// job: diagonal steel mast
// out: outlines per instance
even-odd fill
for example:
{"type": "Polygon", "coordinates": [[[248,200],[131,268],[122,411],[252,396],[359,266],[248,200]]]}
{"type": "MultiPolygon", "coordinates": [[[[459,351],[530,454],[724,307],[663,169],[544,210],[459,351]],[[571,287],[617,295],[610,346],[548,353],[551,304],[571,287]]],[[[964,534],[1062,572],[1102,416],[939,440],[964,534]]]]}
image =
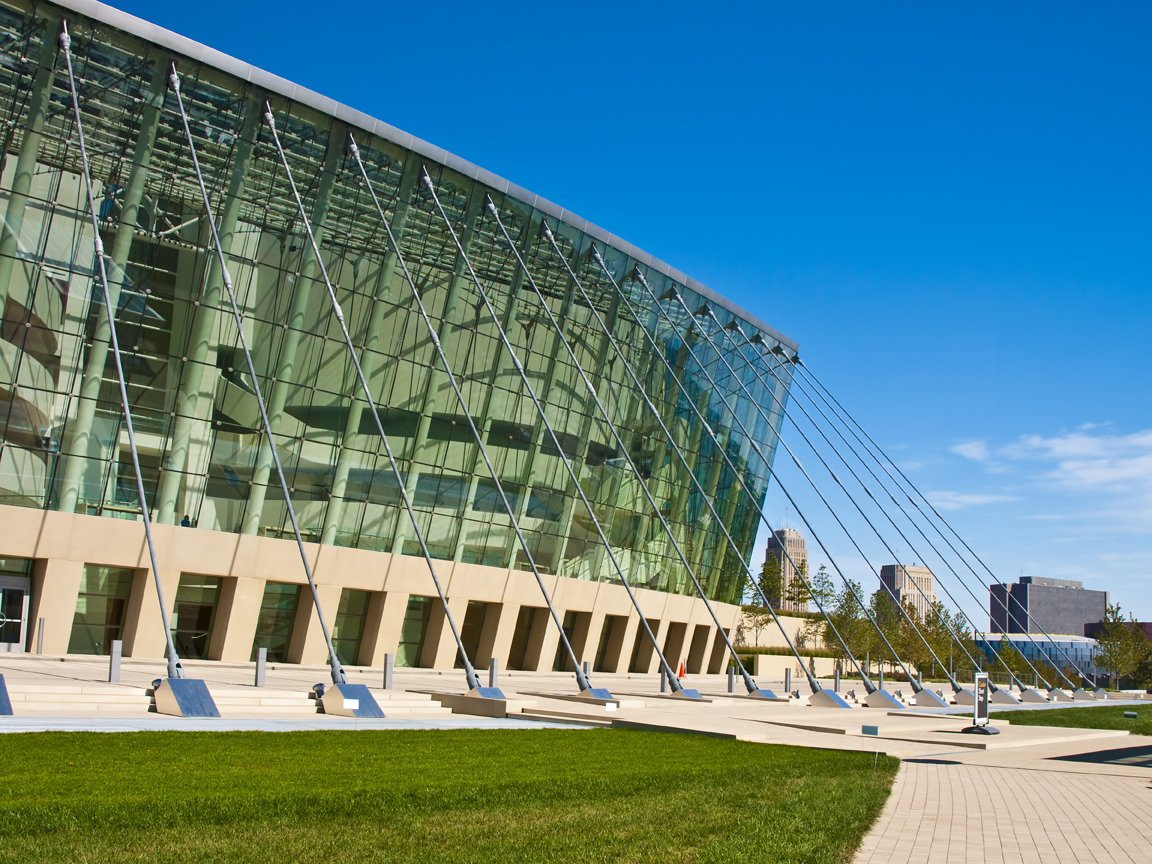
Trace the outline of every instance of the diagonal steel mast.
{"type": "MultiPolygon", "coordinates": [[[[859,595],[851,581],[847,579],[831,554],[809,521],[805,518],[801,509],[783,484],[768,459],[740,419],[733,404],[729,405],[727,399],[721,394],[721,400],[731,413],[735,421],[749,441],[750,445],[759,457],[771,476],[775,478],[797,513],[807,526],[814,539],[828,558],[834,570],[840,577],[846,588],[855,600],[896,660],[905,671],[912,687],[918,692],[926,692],[911,675],[863,600],[859,595]]],[[[677,325],[663,308],[641,272],[638,267],[634,272],[638,282],[643,286],[658,313],[675,332],[677,325]]],[[[719,391],[717,383],[707,368],[696,355],[690,345],[686,345],[688,351],[710,383],[719,391]]],[[[862,679],[870,696],[877,691],[866,675],[862,674],[862,679]]],[[[612,278],[602,257],[597,253],[596,258],[605,274],[612,278]]],[[[743,388],[752,404],[758,408],[746,388],[743,388]]],[[[783,440],[777,435],[777,440],[784,444],[783,440]]],[[[695,320],[690,315],[690,322],[695,320]]],[[[617,291],[621,290],[617,284],[617,291]]]]}
{"type": "MultiPolygon", "coordinates": [[[[778,435],[778,439],[807,480],[830,513],[879,580],[879,574],[839,516],[783,438],[778,435]]],[[[704,328],[697,329],[717,354],[719,361],[724,365],[746,395],[753,407],[767,423],[771,423],[770,419],[732,368],[723,354],[704,328]]],[[[931,699],[934,695],[924,689],[917,679],[913,677],[906,663],[900,658],[885,636],[884,642],[892,652],[918,697],[922,693],[929,694],[924,698],[931,699]]],[[[892,597],[903,616],[913,628],[923,644],[939,665],[944,666],[922,633],[889,588],[888,592],[892,597]]],[[[694,315],[678,292],[672,291],[672,295],[689,316],[689,320],[696,320],[694,315]]],[[[948,677],[954,692],[959,693],[963,690],[949,672],[948,677]]],[[[772,397],[782,408],[782,401],[775,393],[771,392],[772,397]]],[[[647,289],[647,282],[640,273],[641,280],[647,289]]],[[[881,632],[877,623],[877,630],[881,632]]]]}
{"type": "MultiPolygon", "coordinates": [[[[748,693],[763,694],[760,689],[744,667],[696,576],[683,553],[659,507],[647,487],[643,482],[617,428],[611,421],[585,371],[581,366],[562,328],[549,307],[543,295],[507,231],[494,204],[489,196],[487,206],[509,246],[512,250],[522,271],[526,276],[544,311],[591,396],[598,406],[614,436],[619,444],[630,471],[635,475],[648,501],[669,539],[714,622],[740,672],[748,693]]],[[[639,381],[624,357],[619,354],[630,376],[638,388],[645,401],[654,413],[661,427],[687,467],[687,462],[676,446],[658,413],[640,386],[639,381]]],[[[704,501],[735,550],[735,545],[705,494],[704,501]]],[[[569,464],[566,456],[562,456],[575,485],[580,490],[579,479],[569,464]]],[[[589,511],[597,525],[597,530],[608,549],[608,544],[590,505],[584,499],[589,511]]],[[[607,339],[619,353],[618,346],[609,331],[605,330],[607,339]]],[[[517,360],[517,366],[526,385],[531,389],[517,360]]],[[[546,426],[548,422],[544,415],[543,408],[536,403],[546,426]]],[[[690,469],[688,474],[695,483],[700,486],[694,474],[690,469]]],[[[583,499],[582,489],[580,493],[583,499]]]]}
{"type": "Polygon", "coordinates": [[[143,482],[115,321],[115,314],[111,303],[104,249],[100,234],[99,221],[93,191],[91,174],[71,54],[71,40],[66,21],[62,21],[59,41],[65,57],[71,98],[92,228],[99,288],[109,323],[109,335],[125,424],[149,555],[167,646],[167,670],[169,678],[184,678],[184,672],[172,637],[166,601],[156,556],[150,513],[143,482]]]}
{"type": "Polygon", "coordinates": [[[356,162],[362,179],[369,193],[403,271],[418,310],[470,428],[477,446],[512,523],[514,531],[530,564],[531,568],[573,667],[581,693],[590,693],[596,698],[607,698],[611,694],[604,688],[593,688],[570,642],[520,527],[515,511],[509,500],[469,410],[435,328],[425,308],[394,234],[369,178],[354,137],[349,133],[348,149],[356,162]]]}
{"type": "MultiPolygon", "coordinates": [[[[826,611],[821,601],[812,590],[807,578],[794,561],[787,549],[783,549],[783,554],[804,583],[846,654],[860,674],[863,685],[870,695],[878,689],[860,664],[826,611]]],[[[707,431],[744,492],[749,498],[762,523],[772,532],[772,527],[763,513],[760,501],[747,485],[727,454],[722,442],[692,400],[688,398],[688,402],[707,431]]],[[[594,249],[593,256],[623,302],[659,357],[672,374],[673,380],[679,381],[663,354],[662,350],[643,324],[631,303],[608,269],[599,252],[594,249]]],[[[802,667],[806,669],[770,602],[753,576],[752,582],[802,667]]],[[[759,450],[759,446],[724,397],[720,395],[721,402],[726,407],[752,447],[756,450],[768,467],[770,476],[774,476],[771,466],[759,450]]],[[[811,674],[806,672],[814,693],[822,689],[811,674]]],[[[719,395],[720,391],[714,379],[704,370],[709,381],[719,395]]],[[[699,362],[690,346],[685,345],[689,355],[699,362]]],[[[553,247],[559,252],[558,248],[553,240],[553,247]]],[[[591,304],[590,300],[585,293],[585,299],[591,304]]]]}
{"type": "MultiPolygon", "coordinates": [[[[895,551],[891,548],[887,541],[860,505],[825,459],[823,455],[817,450],[808,437],[792,417],[797,430],[806,444],[810,447],[817,458],[839,486],[857,511],[895,561],[897,557],[895,551]]],[[[978,665],[975,659],[968,651],[966,647],[944,618],[939,608],[932,604],[923,588],[914,580],[910,580],[913,585],[947,631],[952,641],[954,641],[961,651],[972,663],[974,667],[978,665]]],[[[744,358],[740,351],[741,345],[736,341],[732,328],[725,328],[716,317],[713,311],[709,308],[707,313],[717,325],[728,337],[739,357],[744,358]]],[[[845,464],[851,474],[864,489],[865,493],[874,498],[871,493],[862,482],[848,463],[841,457],[841,461],[845,464]]],[[[839,457],[839,452],[835,446],[827,437],[821,429],[813,423],[813,425],[832,450],[839,457]]],[[[918,557],[922,558],[910,542],[890,518],[889,520],[895,529],[918,557]]],[[[739,333],[743,340],[747,343],[747,338],[738,322],[733,321],[734,331],[739,333]]],[[[884,585],[894,602],[902,606],[893,589],[885,583],[884,585]]],[[[777,400],[783,417],[789,417],[788,409],[781,400],[777,400]]],[[[794,402],[809,421],[813,422],[811,417],[801,403],[794,402]]],[[[775,370],[768,368],[777,383],[783,384],[783,380],[776,374],[775,370]]],[[[763,383],[768,384],[756,369],[750,365],[749,367],[763,383]]],[[[909,614],[905,611],[904,616],[915,627],[916,625],[909,614]]],[[[1017,680],[1010,668],[1005,665],[1013,681],[1017,680]]],[[[775,386],[768,387],[774,394],[775,386]]],[[[941,663],[933,651],[934,659],[941,663]]],[[[921,636],[927,646],[927,640],[921,636]]],[[[948,597],[954,600],[949,592],[948,597]]],[[[949,675],[950,681],[953,676],[949,675]]],[[[954,686],[956,682],[952,681],[954,686]]]]}
{"type": "Polygon", "coordinates": [[[168,78],[170,87],[176,99],[197,181],[203,202],[223,282],[237,329],[239,342],[242,347],[267,440],[297,546],[328,650],[332,681],[338,684],[347,682],[347,678],[334,649],[319,597],[285,476],[252,357],[243,326],[243,319],[236,300],[233,284],[218,231],[180,89],[180,80],[173,61],[168,78]]]}
{"type": "MultiPolygon", "coordinates": [[[[386,436],[375,402],[359,361],[339,303],[336,297],[311,226],[295,183],[276,129],[275,120],[270,104],[265,102],[263,117],[265,124],[269,129],[310,243],[350,356],[355,366],[360,384],[373,417],[400,492],[405,509],[411,521],[443,608],[448,623],[464,665],[469,691],[476,691],[482,689],[473,665],[464,647],[456,624],[450,611],[447,599],[438,576],[414,510],[406,491],[404,481],[386,436]]],[[[318,598],[316,610],[320,611],[318,598]]],[[[325,622],[321,614],[322,627],[325,622]]],[[[325,627],[326,640],[328,635],[325,627]]]]}
{"type": "MultiPolygon", "coordinates": [[[[882,481],[831,419],[796,375],[791,379],[796,386],[793,391],[803,393],[823,419],[884,492],[889,495],[896,507],[975,601],[980,602],[960,575],[932,541],[892,495],[882,481]]],[[[910,549],[923,560],[924,558],[889,514],[835,445],[822,430],[811,415],[798,400],[794,400],[813,427],[817,429],[833,451],[873,501],[910,549]]],[[[961,615],[975,628],[975,624],[944,583],[940,581],[941,586],[950,600],[955,604],[961,615]]],[[[767,361],[769,370],[779,382],[779,377],[771,366],[773,355],[767,351],[754,349],[754,356],[767,361]]],[[[997,655],[1012,680],[1024,693],[1028,690],[1015,674],[1004,658],[997,655]]],[[[733,322],[748,345],[763,349],[762,343],[754,336],[749,339],[737,323],[733,322]]],[[[1025,661],[1040,681],[1044,681],[1036,667],[1024,656],[1025,661]]],[[[755,366],[749,361],[749,368],[763,380],[755,366]]],[[[977,665],[974,658],[965,650],[965,654],[977,665]]],[[[1049,687],[1045,680],[1044,687],[1049,687]]]]}
{"type": "MultiPolygon", "coordinates": [[[[523,371],[522,366],[499,322],[494,310],[473,269],[470,261],[436,193],[434,185],[428,173],[424,170],[421,178],[435,203],[438,211],[454,242],[470,275],[491,315],[496,322],[503,341],[535,404],[543,417],[543,411],[523,371]]],[[[639,616],[641,625],[646,631],[659,658],[670,685],[675,693],[699,699],[698,692],[683,688],[660,648],[635,595],[626,577],[617,562],[617,569],[639,616]]],[[[508,507],[518,537],[535,573],[536,567],[529,548],[520,531],[511,507],[508,507]]],[[[548,421],[544,417],[545,424],[570,473],[575,477],[570,465],[563,455],[563,450],[548,421]]],[[[577,480],[576,486],[590,513],[592,510],[577,480]]],[[[614,554],[611,559],[616,563],[614,554]]]]}
{"type": "MultiPolygon", "coordinates": [[[[841,421],[866,451],[888,476],[896,487],[957,556],[983,587],[987,587],[968,561],[904,487],[889,469],[889,465],[953,536],[995,581],[996,576],[965,540],[953,528],[887,454],[839,402],[798,356],[791,360],[805,377],[813,383],[821,397],[838,416],[842,413],[844,417],[841,421]],[[868,444],[859,438],[853,426],[864,436],[868,444]]],[[[1051,642],[1084,681],[1094,687],[1095,683],[1063,649],[1035,620],[1031,613],[1025,610],[1028,617],[1051,642]]],[[[1053,666],[1070,686],[1076,687],[1054,662],[1053,666]]],[[[1007,606],[996,598],[1007,613],[1007,606]]],[[[1029,637],[1035,645],[1035,640],[1029,631],[1029,637]]]]}

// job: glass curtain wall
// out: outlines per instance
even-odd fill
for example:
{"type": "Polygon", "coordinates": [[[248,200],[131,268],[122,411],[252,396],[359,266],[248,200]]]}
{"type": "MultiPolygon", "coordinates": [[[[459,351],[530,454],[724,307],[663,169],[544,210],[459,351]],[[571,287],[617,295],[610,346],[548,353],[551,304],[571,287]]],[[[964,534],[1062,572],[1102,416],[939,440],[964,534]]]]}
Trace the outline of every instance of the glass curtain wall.
{"type": "MultiPolygon", "coordinates": [[[[345,149],[349,127],[331,117],[74,14],[70,22],[103,236],[150,505],[159,524],[176,524],[186,513],[199,528],[277,537],[290,531],[242,354],[213,257],[178,113],[163,80],[171,59],[178,61],[186,102],[275,435],[306,539],[402,554],[419,554],[364,395],[358,386],[283,170],[258,115],[268,98],[390,442],[434,557],[499,567],[528,567],[428,338],[374,208],[345,149]]],[[[744,382],[774,420],[768,427],[676,305],[662,304],[678,324],[667,326],[634,276],[636,262],[615,248],[597,244],[639,318],[634,318],[589,253],[593,241],[580,230],[392,143],[353,130],[388,217],[541,569],[582,580],[617,579],[558,454],[568,455],[629,578],[638,586],[691,595],[693,586],[638,484],[647,484],[711,598],[738,603],[745,578],[672,446],[678,446],[747,560],[757,532],[757,514],[688,404],[696,403],[759,502],[769,475],[732,419],[725,397],[768,453],[782,418],[764,384],[744,366],[744,382]],[[545,431],[418,173],[425,167],[560,439],[559,452],[545,431]],[[483,202],[488,193],[640,471],[633,474],[483,202]],[[603,334],[592,309],[606,322],[670,431],[669,442],[603,334]],[[545,218],[591,299],[586,303],[540,230],[545,218]],[[653,334],[681,383],[655,357],[641,328],[653,334]]],[[[136,519],[138,510],[100,298],[93,284],[92,250],[66,80],[57,70],[56,7],[0,0],[0,205],[7,213],[0,244],[0,503],[136,519]]],[[[655,271],[645,272],[657,296],[675,289],[695,311],[706,299],[655,271]]],[[[725,324],[733,314],[709,303],[725,324]]]]}

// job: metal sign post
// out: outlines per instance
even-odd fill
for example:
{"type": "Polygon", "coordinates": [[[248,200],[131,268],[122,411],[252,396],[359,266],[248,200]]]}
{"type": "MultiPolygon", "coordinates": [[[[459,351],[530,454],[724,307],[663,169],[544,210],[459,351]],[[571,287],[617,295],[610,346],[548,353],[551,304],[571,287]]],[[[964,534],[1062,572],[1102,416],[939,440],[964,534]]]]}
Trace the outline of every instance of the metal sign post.
{"type": "Polygon", "coordinates": [[[973,710],[973,725],[962,730],[964,733],[990,735],[999,734],[999,729],[990,725],[989,716],[989,706],[991,691],[991,684],[988,673],[980,672],[975,675],[974,686],[975,700],[973,710]]]}

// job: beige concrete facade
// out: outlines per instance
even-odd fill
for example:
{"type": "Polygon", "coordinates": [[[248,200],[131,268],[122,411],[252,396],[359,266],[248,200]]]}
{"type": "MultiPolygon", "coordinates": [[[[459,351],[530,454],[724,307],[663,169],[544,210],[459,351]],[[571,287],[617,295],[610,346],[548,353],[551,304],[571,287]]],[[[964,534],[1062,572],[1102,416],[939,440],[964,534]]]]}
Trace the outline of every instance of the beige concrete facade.
{"type": "MultiPolygon", "coordinates": [[[[0,505],[0,556],[34,560],[26,650],[35,650],[43,618],[42,651],[47,654],[66,654],[85,564],[136,569],[123,628],[123,648],[125,657],[163,658],[165,646],[142,522],[0,505]]],[[[156,524],[153,528],[162,581],[170,615],[181,573],[223,578],[208,650],[209,660],[249,662],[266,581],[307,584],[295,541],[156,524]]],[[[386,653],[396,653],[409,595],[436,597],[436,591],[423,558],[317,544],[305,544],[325,613],[331,624],[344,588],[370,592],[371,597],[356,664],[379,667],[386,653]]],[[[595,659],[605,625],[610,627],[603,659],[605,672],[656,672],[657,656],[646,639],[635,653],[638,663],[631,667],[640,620],[623,586],[545,575],[544,582],[561,618],[574,611],[576,622],[571,642],[582,662],[595,659]]],[[[493,656],[506,665],[522,605],[544,611],[545,603],[532,572],[437,560],[437,570],[458,626],[463,620],[469,601],[489,603],[474,663],[485,666],[493,656]]],[[[637,588],[638,602],[674,668],[683,660],[689,674],[719,672],[726,659],[723,642],[701,599],[637,588]]],[[[324,664],[327,653],[310,593],[302,591],[291,639],[289,663],[324,664]]],[[[433,604],[419,666],[450,670],[456,661],[456,648],[439,602],[433,604]]],[[[551,670],[560,635],[546,614],[536,614],[525,657],[525,669],[551,670]]],[[[712,604],[724,628],[734,633],[741,611],[737,605],[712,604]]]]}

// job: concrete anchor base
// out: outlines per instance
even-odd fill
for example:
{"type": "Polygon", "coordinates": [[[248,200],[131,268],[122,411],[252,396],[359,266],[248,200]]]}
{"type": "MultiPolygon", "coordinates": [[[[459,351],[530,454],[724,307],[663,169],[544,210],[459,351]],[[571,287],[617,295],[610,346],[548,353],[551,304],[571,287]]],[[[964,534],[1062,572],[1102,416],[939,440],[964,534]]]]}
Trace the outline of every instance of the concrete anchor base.
{"type": "Polygon", "coordinates": [[[1021,694],[1021,701],[1025,703],[1046,704],[1049,700],[1042,694],[1032,688],[1025,688],[1021,694]]]}
{"type": "Polygon", "coordinates": [[[199,679],[187,679],[169,678],[153,681],[153,697],[157,713],[183,717],[220,717],[219,711],[204,681],[199,679]]]}
{"type": "Polygon", "coordinates": [[[1017,705],[1021,704],[1020,700],[1012,694],[1007,689],[998,689],[990,695],[990,701],[995,704],[1012,705],[1017,705]]]}
{"type": "Polygon", "coordinates": [[[822,689],[810,695],[808,704],[813,707],[846,709],[851,710],[852,706],[847,703],[840,695],[830,691],[822,689]]]}
{"type": "Polygon", "coordinates": [[[1095,694],[1083,688],[1079,688],[1072,693],[1072,701],[1096,701],[1096,697],[1095,694]]]}
{"type": "Polygon", "coordinates": [[[366,685],[341,683],[328,685],[317,684],[313,689],[326,715],[368,718],[381,718],[385,716],[366,685]]]}
{"type": "Polygon", "coordinates": [[[948,707],[948,703],[935,692],[927,689],[923,689],[915,694],[914,701],[915,705],[919,707],[938,708],[944,708],[948,707]]]}
{"type": "Polygon", "coordinates": [[[971,690],[963,689],[955,694],[955,705],[971,706],[975,706],[975,696],[971,690]]]}
{"type": "Polygon", "coordinates": [[[882,690],[876,690],[869,694],[864,700],[866,705],[871,708],[879,708],[887,710],[903,710],[907,707],[897,700],[893,695],[882,690]]]}
{"type": "Polygon", "coordinates": [[[1075,700],[1072,694],[1065,690],[1056,688],[1049,691],[1049,697],[1051,702],[1071,702],[1075,700]]]}

